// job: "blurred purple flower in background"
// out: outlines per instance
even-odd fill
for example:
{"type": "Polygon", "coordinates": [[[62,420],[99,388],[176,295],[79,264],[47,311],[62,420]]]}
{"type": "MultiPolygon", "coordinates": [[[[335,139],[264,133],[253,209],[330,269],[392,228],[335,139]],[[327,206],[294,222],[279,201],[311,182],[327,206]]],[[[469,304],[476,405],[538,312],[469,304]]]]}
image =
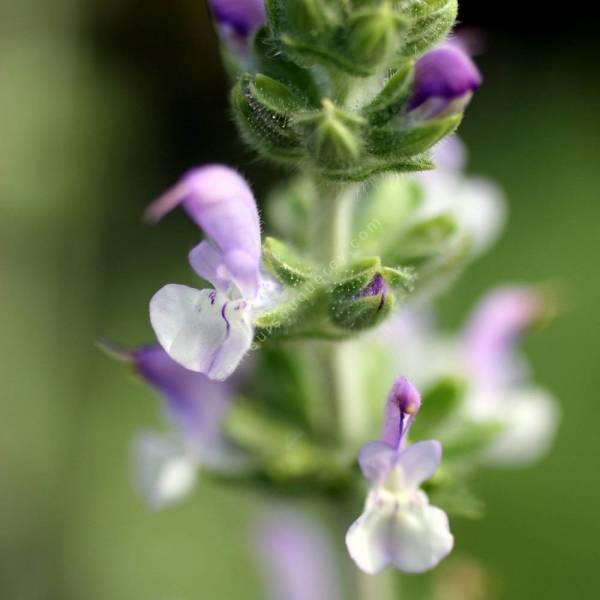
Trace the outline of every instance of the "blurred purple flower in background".
{"type": "Polygon", "coordinates": [[[268,600],[341,600],[342,596],[340,583],[333,551],[321,525],[301,512],[288,509],[274,509],[259,520],[254,533],[254,543],[265,580],[268,600]]]}
{"type": "Polygon", "coordinates": [[[399,378],[390,391],[387,403],[382,441],[371,442],[361,449],[359,460],[363,476],[372,483],[364,512],[347,532],[346,543],[351,556],[361,570],[374,575],[389,564],[405,572],[423,572],[436,566],[452,549],[454,540],[450,531],[446,514],[438,508],[430,505],[427,496],[419,489],[421,484],[433,476],[441,461],[441,443],[432,440],[420,442],[405,448],[405,437],[411,422],[420,406],[420,396],[416,389],[406,378],[399,378]]]}
{"type": "Polygon", "coordinates": [[[530,288],[513,286],[498,289],[484,297],[470,316],[465,328],[463,338],[465,358],[470,371],[479,381],[481,386],[492,387],[509,384],[522,378],[522,363],[515,354],[524,334],[535,322],[540,320],[544,312],[544,303],[542,298],[530,288]]]}
{"type": "Polygon", "coordinates": [[[466,149],[459,136],[453,135],[436,145],[433,152],[433,159],[437,168],[429,172],[418,173],[413,176],[418,183],[423,193],[423,200],[421,208],[421,218],[434,217],[443,214],[449,215],[458,225],[458,243],[468,243],[470,259],[476,258],[489,249],[492,244],[496,242],[505,224],[507,209],[503,192],[494,182],[482,177],[463,174],[468,157],[466,149]]]}
{"type": "Polygon", "coordinates": [[[224,438],[222,426],[226,412],[235,391],[233,385],[213,381],[204,375],[187,370],[171,359],[159,345],[145,346],[132,350],[125,350],[109,344],[102,344],[108,351],[131,364],[138,375],[158,394],[170,428],[170,432],[144,431],[138,434],[134,441],[134,459],[135,481],[140,494],[153,509],[160,509],[184,499],[193,489],[199,467],[205,467],[222,471],[236,471],[244,467],[245,457],[224,438]]]}
{"type": "Polygon", "coordinates": [[[466,408],[470,417],[477,421],[497,421],[505,426],[503,433],[489,448],[486,458],[500,464],[525,464],[535,461],[545,454],[553,439],[559,420],[557,404],[548,392],[528,382],[528,368],[525,361],[518,353],[518,346],[525,332],[542,319],[546,311],[546,301],[536,289],[520,286],[506,286],[495,290],[483,298],[466,324],[461,341],[461,352],[470,387],[466,408]]]}
{"type": "Polygon", "coordinates": [[[220,165],[210,165],[190,170],[179,183],[151,205],[145,214],[150,221],[156,222],[180,203],[193,221],[204,231],[208,238],[193,249],[189,255],[190,264],[199,276],[213,284],[214,290],[199,290],[182,285],[168,284],[155,294],[150,303],[150,319],[158,340],[170,357],[188,369],[205,374],[212,379],[223,380],[230,376],[250,348],[254,334],[253,320],[256,312],[270,302],[276,288],[272,281],[264,276],[261,269],[261,236],[258,212],[254,197],[246,181],[233,169],[220,165]]]}

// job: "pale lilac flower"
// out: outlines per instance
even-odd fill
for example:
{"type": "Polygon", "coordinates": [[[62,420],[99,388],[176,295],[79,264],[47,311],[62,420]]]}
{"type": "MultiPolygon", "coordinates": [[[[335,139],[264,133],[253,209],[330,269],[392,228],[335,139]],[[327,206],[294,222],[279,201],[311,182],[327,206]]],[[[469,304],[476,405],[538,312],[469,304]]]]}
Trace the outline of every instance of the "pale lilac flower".
{"type": "Polygon", "coordinates": [[[330,543],[317,523],[301,512],[288,509],[277,509],[269,511],[257,524],[254,541],[266,584],[266,599],[271,600],[341,600],[341,586],[336,568],[334,555],[330,543]]]}
{"type": "Polygon", "coordinates": [[[497,240],[506,220],[506,203],[502,191],[490,180],[476,176],[466,176],[463,171],[466,161],[466,149],[460,139],[455,135],[445,139],[434,148],[432,157],[437,169],[413,175],[422,190],[422,200],[418,215],[420,219],[431,218],[443,214],[451,216],[457,225],[457,243],[468,243],[470,255],[473,258],[482,254],[497,240]]]}
{"type": "Polygon", "coordinates": [[[408,110],[424,120],[448,114],[460,113],[465,109],[471,98],[474,91],[480,86],[482,81],[481,76],[476,66],[469,56],[458,43],[447,42],[425,54],[415,63],[415,77],[412,95],[408,103],[408,110]]]}
{"type": "Polygon", "coordinates": [[[208,239],[200,243],[189,254],[190,264],[199,276],[213,284],[215,288],[199,290],[182,285],[168,284],[156,293],[150,303],[150,319],[158,340],[170,357],[187,369],[206,374],[210,379],[223,380],[230,376],[251,346],[254,334],[253,322],[257,312],[270,303],[275,290],[275,284],[262,275],[260,223],[255,199],[246,181],[233,169],[219,165],[210,165],[190,170],[174,188],[149,206],[147,217],[154,223],[180,203],[191,218],[205,233],[208,239]]]}
{"type": "Polygon", "coordinates": [[[126,350],[109,346],[108,350],[129,362],[137,373],[158,395],[170,426],[170,432],[145,431],[138,434],[134,441],[134,465],[136,486],[144,499],[155,510],[181,501],[193,490],[199,468],[204,467],[220,471],[234,471],[243,467],[245,460],[241,453],[227,442],[223,434],[223,419],[232,399],[233,389],[230,385],[213,381],[204,375],[187,370],[171,359],[159,345],[126,350]]]}
{"type": "Polygon", "coordinates": [[[233,50],[241,54],[246,53],[249,38],[265,21],[266,17],[265,13],[264,0],[210,0],[210,5],[221,36],[227,45],[233,50]]]}
{"type": "Polygon", "coordinates": [[[346,543],[349,553],[360,569],[370,574],[375,574],[390,564],[402,571],[416,573],[426,571],[436,566],[452,549],[454,540],[449,528],[447,515],[440,509],[430,505],[427,496],[420,488],[421,484],[433,476],[441,461],[441,444],[437,441],[424,441],[405,447],[406,432],[420,405],[420,397],[416,389],[406,378],[401,378],[393,385],[387,403],[382,441],[368,443],[360,452],[359,461],[362,472],[371,485],[364,512],[347,532],[346,543]]]}
{"type": "Polygon", "coordinates": [[[527,365],[517,350],[523,334],[542,317],[544,310],[544,299],[532,288],[512,286],[498,289],[487,295],[480,303],[467,323],[460,344],[465,370],[469,374],[470,390],[466,407],[471,418],[479,422],[496,421],[505,426],[502,435],[492,443],[486,454],[488,459],[498,464],[513,465],[527,464],[537,460],[546,453],[554,437],[559,419],[559,412],[555,401],[548,392],[529,383],[527,365]]]}
{"type": "Polygon", "coordinates": [[[464,354],[468,369],[484,388],[510,384],[516,380],[522,379],[522,365],[515,352],[525,332],[540,318],[544,311],[543,299],[530,288],[512,286],[498,289],[484,297],[470,316],[464,330],[463,336],[464,354]]]}

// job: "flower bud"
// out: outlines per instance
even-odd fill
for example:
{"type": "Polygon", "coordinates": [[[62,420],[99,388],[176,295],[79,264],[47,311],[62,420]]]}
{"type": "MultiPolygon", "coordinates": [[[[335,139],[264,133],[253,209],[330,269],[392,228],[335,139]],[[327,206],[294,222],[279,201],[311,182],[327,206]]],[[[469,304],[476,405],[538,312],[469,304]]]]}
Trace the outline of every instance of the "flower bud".
{"type": "Polygon", "coordinates": [[[317,163],[321,168],[330,169],[342,168],[356,162],[361,153],[362,142],[360,131],[366,122],[361,117],[347,113],[337,108],[331,100],[325,98],[322,102],[322,110],[306,119],[308,134],[308,148],[317,163]]]}
{"type": "Polygon", "coordinates": [[[480,86],[482,79],[476,66],[468,55],[459,46],[452,44],[444,44],[421,57],[415,64],[415,75],[413,91],[407,107],[409,111],[418,111],[418,116],[425,119],[463,112],[471,98],[474,91],[480,86]]]}
{"type": "Polygon", "coordinates": [[[388,2],[377,8],[359,11],[352,20],[348,37],[347,51],[351,60],[355,60],[370,68],[384,63],[398,45],[398,40],[400,32],[407,27],[408,20],[393,9],[388,2]]]}
{"type": "Polygon", "coordinates": [[[345,281],[338,285],[333,294],[334,300],[330,308],[331,317],[335,324],[345,329],[358,330],[373,327],[388,315],[394,303],[394,297],[389,288],[387,281],[380,272],[375,272],[365,281],[365,274],[361,273],[356,277],[345,281]],[[357,285],[362,286],[357,289],[357,285]]]}
{"type": "Polygon", "coordinates": [[[288,0],[287,5],[287,18],[291,28],[295,33],[303,35],[314,36],[321,35],[335,26],[337,19],[335,5],[336,3],[329,0],[288,0]]]}
{"type": "Polygon", "coordinates": [[[286,87],[264,76],[258,76],[254,79],[245,77],[241,78],[233,89],[231,97],[234,117],[246,142],[262,155],[276,161],[287,162],[291,160],[298,160],[302,155],[301,140],[290,124],[289,112],[290,108],[284,108],[286,87]]]}

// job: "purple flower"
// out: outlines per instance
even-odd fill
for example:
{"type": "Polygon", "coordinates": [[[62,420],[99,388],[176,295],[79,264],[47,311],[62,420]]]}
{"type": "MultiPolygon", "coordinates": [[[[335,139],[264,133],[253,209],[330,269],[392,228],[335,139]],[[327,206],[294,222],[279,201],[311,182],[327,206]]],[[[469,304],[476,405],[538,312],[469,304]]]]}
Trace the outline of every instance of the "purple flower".
{"type": "Polygon", "coordinates": [[[255,542],[267,585],[267,599],[272,600],[337,600],[341,598],[340,583],[336,575],[333,551],[318,525],[302,513],[286,509],[271,511],[257,524],[255,542]]]}
{"type": "Polygon", "coordinates": [[[459,44],[450,43],[445,44],[428,52],[416,62],[413,92],[408,104],[408,111],[417,111],[420,118],[428,119],[444,114],[463,112],[473,93],[482,83],[481,76],[475,64],[459,44]]]}
{"type": "Polygon", "coordinates": [[[193,249],[189,255],[190,264],[197,274],[214,285],[214,290],[198,290],[182,285],[168,284],[156,293],[150,303],[150,319],[158,340],[170,357],[188,369],[205,374],[212,379],[224,380],[234,371],[250,347],[254,336],[253,320],[257,310],[270,302],[274,285],[262,276],[260,224],[255,199],[246,181],[235,170],[219,165],[210,165],[194,169],[185,175],[179,183],[151,205],[145,214],[150,221],[156,222],[172,209],[181,204],[193,221],[204,231],[208,238],[193,249]]]}
{"type": "Polygon", "coordinates": [[[543,316],[545,309],[544,301],[538,292],[528,287],[509,286],[493,291],[482,300],[467,323],[461,341],[461,351],[470,386],[466,406],[470,418],[478,422],[495,422],[504,425],[503,432],[486,451],[486,459],[500,465],[525,465],[539,459],[547,450],[554,436],[559,419],[559,412],[554,398],[546,391],[529,383],[527,376],[527,365],[518,352],[518,347],[524,333],[543,316]]]}
{"type": "Polygon", "coordinates": [[[371,487],[363,513],[347,532],[346,543],[349,553],[360,569],[372,575],[391,564],[403,572],[423,572],[436,566],[453,548],[453,537],[449,530],[448,520],[444,511],[430,505],[427,497],[420,489],[421,484],[432,477],[440,464],[441,456],[441,444],[436,441],[423,441],[405,448],[404,441],[410,422],[420,408],[420,397],[418,391],[405,378],[400,378],[394,385],[389,395],[385,415],[383,440],[366,444],[359,454],[359,463],[365,478],[371,482],[371,487]]]}
{"type": "Polygon", "coordinates": [[[164,434],[153,431],[144,431],[137,436],[134,443],[135,481],[141,494],[151,507],[159,509],[179,501],[188,495],[194,487],[198,469],[202,466],[221,471],[237,470],[243,466],[245,461],[241,454],[227,442],[223,435],[222,426],[224,417],[232,398],[233,390],[231,386],[213,381],[204,375],[187,370],[171,359],[160,346],[145,346],[132,350],[126,350],[104,343],[104,348],[132,365],[135,371],[159,396],[171,427],[170,433],[164,434]]]}
{"type": "Polygon", "coordinates": [[[471,316],[465,328],[464,337],[464,349],[466,362],[471,373],[486,387],[495,387],[508,384],[521,377],[521,369],[515,355],[515,351],[527,329],[540,319],[544,309],[542,299],[531,288],[521,287],[505,287],[494,291],[483,299],[471,316]]]}
{"type": "Polygon", "coordinates": [[[264,0],[210,0],[210,5],[221,35],[229,47],[238,52],[242,53],[246,51],[249,37],[265,22],[266,17],[265,13],[264,0]]]}

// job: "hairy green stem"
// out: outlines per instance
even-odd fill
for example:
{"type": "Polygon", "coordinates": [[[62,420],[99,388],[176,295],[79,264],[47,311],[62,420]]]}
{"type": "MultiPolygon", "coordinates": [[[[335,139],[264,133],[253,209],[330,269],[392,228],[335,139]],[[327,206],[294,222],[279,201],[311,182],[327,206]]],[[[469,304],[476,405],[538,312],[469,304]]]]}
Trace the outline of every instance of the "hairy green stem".
{"type": "MultiPolygon", "coordinates": [[[[322,184],[319,188],[320,202],[313,216],[313,247],[315,255],[323,267],[323,277],[328,278],[336,271],[344,268],[348,262],[352,228],[353,211],[358,187],[352,184],[322,184]]],[[[348,385],[348,374],[353,372],[352,365],[348,363],[344,345],[336,342],[325,342],[321,351],[323,356],[324,376],[331,400],[332,432],[345,443],[357,442],[355,413],[357,405],[361,400],[358,386],[348,385]]]]}
{"type": "MultiPolygon", "coordinates": [[[[323,377],[328,383],[331,411],[335,435],[344,443],[357,448],[364,442],[366,420],[364,416],[365,399],[360,395],[364,389],[356,366],[361,357],[353,340],[344,342],[325,342],[320,351],[323,361],[323,377]]],[[[316,231],[318,236],[319,260],[330,269],[344,268],[348,261],[351,244],[353,212],[358,189],[354,184],[323,186],[321,200],[323,210],[314,215],[317,223],[316,231]]],[[[358,600],[392,600],[395,596],[396,588],[393,574],[386,572],[375,577],[367,575],[356,569],[356,581],[355,592],[358,600]]],[[[347,514],[348,525],[357,515],[347,514]]]]}

